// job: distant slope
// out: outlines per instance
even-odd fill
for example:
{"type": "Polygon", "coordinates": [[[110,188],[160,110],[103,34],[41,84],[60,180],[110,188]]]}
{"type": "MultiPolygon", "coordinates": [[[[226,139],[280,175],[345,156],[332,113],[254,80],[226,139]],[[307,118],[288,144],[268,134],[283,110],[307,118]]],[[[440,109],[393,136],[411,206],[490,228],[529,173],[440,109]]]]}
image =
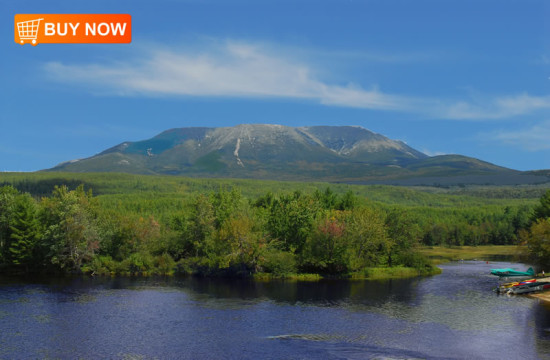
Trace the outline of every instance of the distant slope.
{"type": "Polygon", "coordinates": [[[360,127],[348,126],[334,126],[290,127],[278,125],[245,124],[233,127],[213,128],[198,127],[167,130],[150,139],[136,142],[124,142],[87,159],[69,161],[58,165],[50,170],[77,172],[123,172],[139,174],[165,174],[204,177],[226,177],[286,180],[373,183],[380,182],[387,183],[426,179],[435,183],[443,182],[457,183],[456,178],[460,177],[460,183],[470,180],[474,183],[501,182],[511,178],[512,183],[532,183],[549,181],[547,176],[525,175],[517,171],[501,167],[476,159],[458,155],[450,155],[430,157],[399,141],[393,140],[360,127]]]}

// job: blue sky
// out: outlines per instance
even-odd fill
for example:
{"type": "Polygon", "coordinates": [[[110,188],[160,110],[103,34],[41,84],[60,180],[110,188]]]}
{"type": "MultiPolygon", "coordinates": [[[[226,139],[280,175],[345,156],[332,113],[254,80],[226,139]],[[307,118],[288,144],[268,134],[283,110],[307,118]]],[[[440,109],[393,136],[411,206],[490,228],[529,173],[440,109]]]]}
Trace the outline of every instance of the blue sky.
{"type": "Polygon", "coordinates": [[[89,157],[120,142],[147,139],[169,128],[197,126],[232,126],[244,123],[268,123],[295,126],[330,125],[359,125],[405,143],[430,155],[462,154],[519,170],[550,169],[550,1],[475,0],[269,1],[173,1],[82,1],[2,0],[0,30],[0,171],[33,171],[48,168],[66,160],[89,157]],[[13,39],[13,16],[18,13],[128,13],[132,15],[132,44],[61,44],[17,45],[13,39]]]}

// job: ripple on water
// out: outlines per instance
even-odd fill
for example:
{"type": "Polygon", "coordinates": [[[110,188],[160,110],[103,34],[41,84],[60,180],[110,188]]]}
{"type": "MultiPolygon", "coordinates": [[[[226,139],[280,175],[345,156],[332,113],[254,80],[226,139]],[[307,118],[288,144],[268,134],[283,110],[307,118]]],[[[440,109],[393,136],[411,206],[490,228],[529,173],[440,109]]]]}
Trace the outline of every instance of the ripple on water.
{"type": "Polygon", "coordinates": [[[173,358],[184,359],[265,359],[269,358],[302,359],[414,359],[419,358],[442,359],[497,358],[503,354],[513,358],[545,358],[550,352],[550,310],[528,298],[499,296],[491,292],[495,279],[485,275],[493,264],[472,262],[446,265],[441,276],[390,282],[347,282],[328,281],[310,284],[266,283],[203,280],[198,279],[164,282],[116,280],[111,283],[78,283],[76,287],[68,283],[62,286],[24,285],[0,288],[0,358],[100,358],[133,359],[173,358]]]}

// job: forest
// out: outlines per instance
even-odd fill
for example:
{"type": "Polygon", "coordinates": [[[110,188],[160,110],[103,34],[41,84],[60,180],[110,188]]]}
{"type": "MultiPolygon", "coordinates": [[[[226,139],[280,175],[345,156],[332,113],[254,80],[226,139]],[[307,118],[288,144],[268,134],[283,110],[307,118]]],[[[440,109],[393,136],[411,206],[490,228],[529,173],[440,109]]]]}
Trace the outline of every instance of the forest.
{"type": "Polygon", "coordinates": [[[438,189],[423,190],[386,186],[204,179],[118,174],[33,173],[29,174],[3,174],[0,178],[0,267],[2,271],[16,274],[39,272],[43,273],[105,275],[154,275],[190,274],[208,276],[253,276],[286,277],[298,274],[344,277],[366,277],[381,271],[415,274],[429,274],[439,271],[417,250],[422,246],[500,245],[522,244],[533,261],[542,264],[549,259],[550,247],[545,241],[549,235],[550,193],[543,188],[500,188],[492,194],[490,189],[472,189],[472,196],[462,188],[445,191],[438,189]]]}

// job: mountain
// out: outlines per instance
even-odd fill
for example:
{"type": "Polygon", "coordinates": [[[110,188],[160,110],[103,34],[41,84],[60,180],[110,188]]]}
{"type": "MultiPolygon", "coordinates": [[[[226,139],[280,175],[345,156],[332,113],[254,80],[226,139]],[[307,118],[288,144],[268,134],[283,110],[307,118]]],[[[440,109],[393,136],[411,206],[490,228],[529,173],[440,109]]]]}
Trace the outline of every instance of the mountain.
{"type": "Polygon", "coordinates": [[[278,125],[245,124],[232,127],[214,128],[198,127],[170,129],[150,139],[136,142],[124,142],[89,158],[69,161],[50,169],[54,171],[89,172],[123,172],[143,174],[167,174],[204,177],[223,177],[366,183],[389,183],[412,182],[420,185],[426,178],[427,184],[470,183],[506,183],[507,179],[514,183],[548,182],[548,177],[525,174],[476,159],[458,155],[429,156],[412,148],[401,141],[393,140],[360,127],[350,126],[330,126],[290,127],[278,125]]]}

